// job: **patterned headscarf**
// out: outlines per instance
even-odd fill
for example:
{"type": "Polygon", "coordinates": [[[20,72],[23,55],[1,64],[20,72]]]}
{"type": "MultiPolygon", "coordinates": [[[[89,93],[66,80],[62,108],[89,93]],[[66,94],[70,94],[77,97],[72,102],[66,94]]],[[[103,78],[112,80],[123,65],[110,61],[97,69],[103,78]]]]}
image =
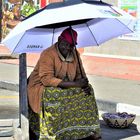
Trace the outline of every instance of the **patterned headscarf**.
{"type": "Polygon", "coordinates": [[[66,29],[62,32],[61,35],[59,36],[59,39],[61,39],[66,41],[72,45],[76,45],[77,44],[77,32],[71,28],[68,28],[66,29]],[[73,39],[72,38],[71,32],[73,33],[73,39]],[[74,39],[74,42],[73,42],[73,39],[74,39]],[[75,43],[74,43],[75,42],[75,43]]]}

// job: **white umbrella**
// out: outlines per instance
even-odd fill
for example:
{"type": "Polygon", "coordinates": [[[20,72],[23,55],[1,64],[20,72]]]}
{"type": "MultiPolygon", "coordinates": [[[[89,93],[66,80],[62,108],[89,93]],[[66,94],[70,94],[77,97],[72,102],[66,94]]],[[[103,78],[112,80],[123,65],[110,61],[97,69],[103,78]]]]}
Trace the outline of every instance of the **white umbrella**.
{"type": "Polygon", "coordinates": [[[132,32],[133,25],[134,19],[132,16],[118,8],[102,2],[89,1],[77,0],[66,1],[68,2],[55,3],[51,4],[30,16],[26,19],[17,25],[10,33],[2,42],[4,44],[14,53],[36,52],[40,52],[46,48],[50,46],[55,42],[56,42],[58,37],[63,30],[69,26],[73,26],[71,27],[78,32],[78,43],[77,47],[94,46],[100,45],[102,43],[115,37],[132,32]]]}

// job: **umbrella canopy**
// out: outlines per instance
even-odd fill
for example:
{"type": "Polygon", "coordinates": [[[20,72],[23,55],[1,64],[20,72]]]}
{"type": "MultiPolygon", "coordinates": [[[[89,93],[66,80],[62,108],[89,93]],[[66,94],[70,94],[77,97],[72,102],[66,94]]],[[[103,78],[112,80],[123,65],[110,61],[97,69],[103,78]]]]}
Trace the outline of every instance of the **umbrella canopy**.
{"type": "Polygon", "coordinates": [[[110,5],[106,3],[88,0],[71,0],[71,1],[56,3],[51,4],[33,14],[23,21],[16,26],[10,33],[2,42],[4,44],[14,53],[35,52],[40,52],[51,45],[56,42],[58,37],[62,31],[69,26],[78,32],[78,43],[77,47],[96,46],[101,44],[106,41],[124,34],[132,32],[134,18],[125,12],[118,8],[110,5]]]}

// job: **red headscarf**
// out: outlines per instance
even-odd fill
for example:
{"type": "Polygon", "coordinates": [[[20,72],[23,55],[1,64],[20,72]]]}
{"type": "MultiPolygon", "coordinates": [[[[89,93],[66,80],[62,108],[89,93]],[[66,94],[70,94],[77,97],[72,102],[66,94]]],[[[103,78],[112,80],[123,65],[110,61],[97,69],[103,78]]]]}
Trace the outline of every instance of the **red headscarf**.
{"type": "Polygon", "coordinates": [[[77,44],[77,32],[71,28],[68,28],[63,31],[59,37],[59,38],[64,40],[71,44],[71,45],[76,45],[77,44]],[[71,32],[73,33],[73,39],[72,38],[71,32]],[[73,42],[73,39],[74,39],[74,42],[73,42]],[[75,42],[75,43],[74,43],[75,42]]]}

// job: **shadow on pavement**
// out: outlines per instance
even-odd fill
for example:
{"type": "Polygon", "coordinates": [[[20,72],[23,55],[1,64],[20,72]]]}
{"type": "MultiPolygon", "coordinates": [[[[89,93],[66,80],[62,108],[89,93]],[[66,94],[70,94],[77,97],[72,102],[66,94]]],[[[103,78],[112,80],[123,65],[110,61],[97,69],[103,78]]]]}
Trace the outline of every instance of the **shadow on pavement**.
{"type": "Polygon", "coordinates": [[[118,140],[127,138],[139,135],[139,138],[137,139],[140,139],[140,134],[137,128],[137,125],[135,124],[134,123],[127,128],[120,129],[114,128],[112,128],[106,125],[106,123],[102,120],[100,120],[102,134],[103,140],[118,140]]]}

